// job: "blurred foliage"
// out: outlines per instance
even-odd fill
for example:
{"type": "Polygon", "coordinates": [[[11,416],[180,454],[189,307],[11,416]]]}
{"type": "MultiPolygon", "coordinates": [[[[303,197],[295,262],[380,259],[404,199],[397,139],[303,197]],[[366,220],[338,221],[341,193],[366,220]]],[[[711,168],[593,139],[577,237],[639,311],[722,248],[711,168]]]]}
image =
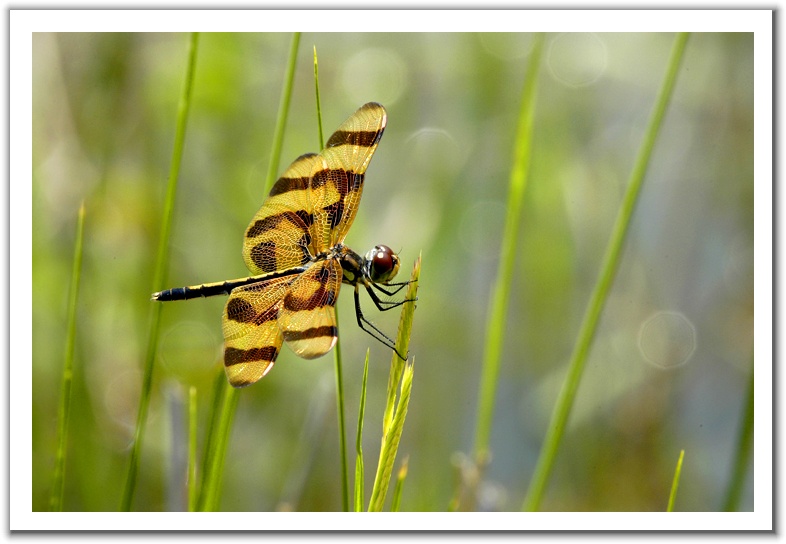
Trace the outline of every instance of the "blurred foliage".
{"type": "MultiPolygon", "coordinates": [[[[753,331],[753,35],[701,33],[692,37],[577,399],[542,510],[664,510],[678,453],[686,451],[675,510],[720,510],[732,468],[750,368],[753,331]]],[[[410,350],[419,363],[398,455],[410,457],[400,510],[445,510],[455,491],[459,456],[472,448],[485,321],[496,270],[518,108],[530,34],[345,34],[303,34],[282,162],[318,148],[311,45],[319,52],[321,101],[326,135],[365,101],[379,101],[388,109],[388,128],[367,174],[363,203],[346,243],[361,253],[380,242],[399,250],[406,271],[422,249],[423,271],[410,350]]],[[[33,41],[33,510],[46,509],[54,468],[57,408],[76,217],[82,198],[86,204],[84,263],[78,313],[73,396],[65,474],[64,510],[117,510],[127,465],[139,394],[156,244],[188,46],[187,34],[35,34],[33,41]]],[[[548,34],[535,121],[532,172],[527,190],[491,442],[492,459],[481,487],[478,508],[508,510],[520,506],[640,140],[666,66],[673,36],[668,34],[548,34]]],[[[242,232],[264,199],[262,189],[290,38],[288,34],[204,34],[201,44],[175,213],[169,287],[246,276],[240,253],[242,232]]],[[[221,502],[222,510],[338,510],[341,506],[333,366],[328,358],[305,362],[284,349],[275,368],[261,383],[242,391],[226,461],[221,502]]],[[[220,297],[166,305],[135,509],[185,510],[188,388],[197,388],[202,449],[221,355],[220,317],[224,302],[220,297]]],[[[377,458],[390,352],[355,327],[351,295],[339,297],[347,418],[356,421],[365,350],[371,348],[363,448],[368,463],[377,458]]],[[[397,316],[379,315],[368,308],[378,325],[394,334],[397,316]]],[[[753,509],[750,476],[739,508],[753,509]]]]}

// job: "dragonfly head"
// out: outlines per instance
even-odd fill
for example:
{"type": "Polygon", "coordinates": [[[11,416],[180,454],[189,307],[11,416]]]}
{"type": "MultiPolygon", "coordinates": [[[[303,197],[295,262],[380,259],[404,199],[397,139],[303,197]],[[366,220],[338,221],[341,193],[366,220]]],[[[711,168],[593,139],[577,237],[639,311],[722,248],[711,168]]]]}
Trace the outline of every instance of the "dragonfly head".
{"type": "Polygon", "coordinates": [[[385,284],[394,278],[399,270],[400,262],[398,255],[394,253],[392,249],[384,245],[378,245],[365,254],[365,261],[366,271],[368,276],[372,282],[385,284]]]}

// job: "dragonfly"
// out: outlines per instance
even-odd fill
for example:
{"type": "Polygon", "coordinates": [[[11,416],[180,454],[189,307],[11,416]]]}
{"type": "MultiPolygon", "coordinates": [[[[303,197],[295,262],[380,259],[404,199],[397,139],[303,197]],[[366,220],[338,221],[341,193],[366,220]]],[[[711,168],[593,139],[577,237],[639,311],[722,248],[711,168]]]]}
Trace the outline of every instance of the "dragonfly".
{"type": "Polygon", "coordinates": [[[359,108],[333,133],[320,153],[304,153],[291,164],[273,186],[267,198],[245,231],[242,253],[246,265],[252,275],[244,278],[164,290],[153,294],[152,300],[173,301],[220,295],[229,295],[223,314],[224,366],[229,383],[236,388],[256,383],[272,369],[284,342],[300,357],[311,360],[327,353],[336,345],[338,330],[335,306],[342,283],[353,286],[356,318],[359,327],[393,350],[402,360],[407,358],[398,352],[392,339],[363,315],[358,291],[363,287],[379,310],[386,311],[413,300],[391,300],[376,293],[394,298],[408,282],[392,282],[400,267],[399,256],[387,245],[377,245],[362,256],[345,245],[344,241],[357,213],[362,193],[365,173],[386,126],[387,114],[382,105],[371,101],[359,108]]]}

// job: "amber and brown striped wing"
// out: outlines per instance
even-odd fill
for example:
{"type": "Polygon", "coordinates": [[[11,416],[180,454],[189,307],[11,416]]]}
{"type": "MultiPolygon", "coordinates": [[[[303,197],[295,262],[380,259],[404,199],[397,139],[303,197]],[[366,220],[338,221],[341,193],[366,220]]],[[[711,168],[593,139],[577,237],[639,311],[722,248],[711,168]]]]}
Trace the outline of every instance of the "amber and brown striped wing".
{"type": "Polygon", "coordinates": [[[225,371],[230,384],[237,388],[255,383],[271,369],[277,357],[282,344],[283,337],[277,321],[280,307],[289,286],[298,278],[297,273],[236,288],[230,293],[223,315],[224,353],[225,371]]]}
{"type": "Polygon", "coordinates": [[[246,230],[242,254],[247,267],[255,275],[285,270],[303,265],[312,258],[311,235],[309,229],[312,222],[312,207],[309,195],[309,182],[312,171],[324,162],[319,155],[312,153],[302,155],[292,163],[274,185],[266,200],[254,217],[246,230]]]}
{"type": "Polygon", "coordinates": [[[339,260],[332,258],[314,262],[317,256],[342,242],[355,217],[361,196],[364,174],[385,128],[387,114],[381,105],[369,102],[349,117],[329,139],[321,154],[305,154],[294,161],[276,182],[263,205],[254,217],[246,231],[243,248],[244,261],[251,272],[257,275],[300,268],[300,271],[236,288],[231,293],[224,313],[225,367],[229,382],[237,388],[256,382],[270,370],[284,340],[295,353],[304,358],[314,358],[325,354],[334,346],[337,336],[335,306],[343,275],[339,260]]]}
{"type": "Polygon", "coordinates": [[[316,254],[328,250],[344,240],[357,212],[362,193],[365,172],[386,126],[386,112],[383,106],[372,102],[364,105],[348,118],[329,139],[325,147],[319,155],[322,160],[315,160],[311,178],[309,200],[313,210],[313,222],[311,233],[316,254]]]}
{"type": "Polygon", "coordinates": [[[298,277],[288,288],[279,311],[279,326],[289,347],[299,356],[308,359],[316,358],[328,352],[335,344],[337,337],[337,323],[335,311],[335,305],[341,285],[343,273],[341,265],[337,259],[328,259],[316,263],[298,277]]]}

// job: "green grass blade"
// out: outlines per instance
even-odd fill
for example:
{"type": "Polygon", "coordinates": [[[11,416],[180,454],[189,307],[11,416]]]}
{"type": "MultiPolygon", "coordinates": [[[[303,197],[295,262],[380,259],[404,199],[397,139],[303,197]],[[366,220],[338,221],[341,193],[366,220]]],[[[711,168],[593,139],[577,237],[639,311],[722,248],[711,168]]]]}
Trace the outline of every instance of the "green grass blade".
{"type": "Polygon", "coordinates": [[[601,272],[588,304],[571,357],[566,378],[559,395],[523,507],[526,511],[534,511],[538,509],[564,432],[602,309],[618,266],[620,254],[657,136],[674,88],[678,71],[688,38],[688,33],[680,33],[675,39],[666,73],[628,184],[627,189],[602,261],[601,272]]]}
{"type": "MultiPolygon", "coordinates": [[[[178,107],[177,122],[162,223],[152,292],[161,290],[168,271],[168,250],[175,198],[184,143],[188,114],[190,108],[198,45],[199,33],[193,33],[190,40],[189,57],[184,85],[178,107]]],[[[161,304],[151,304],[151,315],[140,400],[129,467],[121,501],[121,511],[130,511],[136,483],[147,413],[149,406],[155,357],[157,349],[161,304]]]]}
{"type": "Polygon", "coordinates": [[[224,394],[227,383],[226,375],[222,368],[218,370],[215,377],[212,397],[212,401],[208,423],[205,435],[206,439],[204,448],[203,461],[203,468],[199,486],[199,494],[197,502],[197,510],[201,509],[205,502],[210,479],[208,475],[208,469],[213,463],[212,458],[217,451],[216,444],[218,440],[218,431],[224,394]]]}
{"type": "Polygon", "coordinates": [[[196,469],[197,435],[198,425],[197,414],[197,394],[195,386],[189,387],[189,415],[188,424],[189,431],[188,448],[188,475],[187,479],[188,491],[188,512],[196,512],[199,488],[197,484],[196,469]]]}
{"type": "Polygon", "coordinates": [[[224,399],[228,384],[224,370],[220,369],[216,374],[214,385],[208,426],[206,430],[206,440],[202,463],[203,465],[202,475],[200,481],[199,496],[197,502],[197,511],[203,511],[208,498],[209,490],[212,486],[213,476],[212,468],[215,464],[214,457],[219,453],[217,445],[219,442],[219,434],[220,421],[223,414],[222,408],[224,403],[224,399]]]}
{"type": "Polygon", "coordinates": [[[216,511],[220,500],[220,495],[219,491],[222,479],[225,456],[233,421],[240,395],[238,391],[231,387],[224,377],[221,382],[221,392],[219,406],[220,413],[217,426],[214,431],[215,435],[212,449],[207,456],[204,469],[205,474],[202,486],[202,495],[198,511],[216,511]]]}
{"type": "Polygon", "coordinates": [[[519,115],[513,165],[511,172],[506,215],[501,251],[501,257],[488,318],[475,436],[475,458],[478,465],[484,465],[488,454],[505,324],[515,259],[518,249],[518,236],[521,211],[531,160],[531,147],[538,75],[544,39],[542,34],[537,34],[529,59],[519,115]]]}
{"type": "Polygon", "coordinates": [[[317,117],[319,133],[319,149],[321,150],[324,146],[324,139],[322,123],[321,108],[318,71],[318,62],[316,46],[313,47],[314,61],[315,94],[317,110],[317,117]]]}
{"type": "Polygon", "coordinates": [[[403,488],[403,484],[408,472],[408,455],[404,459],[397,475],[396,486],[395,486],[391,503],[391,512],[398,512],[400,508],[401,497],[403,488]]]}
{"type": "Polygon", "coordinates": [[[264,195],[268,193],[276,179],[279,168],[280,158],[283,141],[283,136],[290,106],[295,71],[300,38],[300,32],[295,32],[292,37],[287,65],[287,70],[284,80],[284,87],[280,98],[279,107],[276,123],[275,134],[273,141],[264,191],[264,195]]]}
{"type": "Polygon", "coordinates": [[[399,402],[395,410],[389,431],[383,438],[378,466],[369,506],[369,511],[382,512],[399,444],[408,407],[414,373],[414,360],[406,365],[402,376],[399,402]]]}
{"type": "MultiPolygon", "coordinates": [[[[391,367],[387,389],[387,397],[386,406],[383,418],[383,437],[387,434],[393,419],[395,404],[396,391],[406,364],[394,352],[391,362],[391,367]]],[[[403,305],[397,336],[396,346],[398,353],[408,354],[409,344],[414,313],[416,307],[415,303],[403,305]]],[[[418,284],[420,272],[422,255],[419,256],[415,263],[405,298],[407,300],[415,300],[417,296],[418,284]]]]}
{"type": "MultiPolygon", "coordinates": [[[[343,381],[343,373],[341,339],[339,334],[333,351],[336,388],[337,416],[338,420],[340,464],[342,488],[342,511],[348,512],[350,508],[348,462],[347,452],[343,381]]],[[[313,49],[314,61],[315,95],[318,126],[319,146],[320,151],[324,146],[318,72],[318,59],[315,45],[313,49]]],[[[336,322],[339,323],[338,307],[334,307],[336,322]]]]}
{"type": "Polygon", "coordinates": [[[754,371],[752,365],[750,374],[742,424],[737,444],[737,449],[732,475],[727,492],[723,510],[728,512],[738,510],[747,471],[752,451],[753,441],[754,415],[754,371]]]}
{"type": "Polygon", "coordinates": [[[358,422],[356,438],[356,458],[354,503],[355,511],[359,512],[363,510],[364,496],[364,471],[362,445],[362,433],[365,409],[369,360],[369,350],[367,350],[364,366],[364,370],[362,382],[360,403],[358,417],[358,422]]]}
{"type": "MultiPolygon", "coordinates": [[[[396,456],[410,397],[414,368],[414,362],[407,364],[395,352],[392,356],[387,399],[383,420],[383,429],[379,460],[368,511],[382,511],[389,484],[393,466],[396,456]],[[400,383],[399,401],[396,406],[396,386],[400,383]]],[[[412,325],[416,303],[403,304],[396,344],[399,353],[408,353],[412,325]]],[[[416,300],[421,264],[421,256],[415,262],[405,298],[409,300],[416,300]]]]}
{"type": "Polygon", "coordinates": [[[61,381],[60,403],[58,412],[57,445],[54,475],[50,499],[50,511],[62,511],[68,426],[69,425],[75,339],[76,333],[76,311],[81,275],[81,269],[83,253],[83,246],[85,209],[84,201],[80,207],[78,214],[74,253],[73,264],[67,311],[67,329],[63,371],[61,381]]]}
{"type": "Polygon", "coordinates": [[[667,507],[667,512],[673,512],[674,504],[679,483],[684,456],[684,448],[680,453],[675,470],[667,507]]]}
{"type": "MultiPolygon", "coordinates": [[[[239,392],[229,386],[225,378],[221,382],[221,394],[222,402],[214,404],[214,408],[220,410],[218,417],[213,416],[212,420],[219,421],[215,436],[210,443],[210,447],[207,452],[205,464],[205,473],[202,486],[202,496],[200,502],[200,511],[213,511],[217,509],[220,498],[219,490],[227,447],[233,421],[239,398],[239,392]]],[[[269,166],[265,183],[265,193],[269,192],[275,180],[279,166],[280,156],[288,112],[290,105],[300,37],[300,33],[294,33],[291,41],[287,67],[274,134],[269,166]]]]}
{"type": "MultiPolygon", "coordinates": [[[[340,338],[337,338],[334,350],[334,362],[336,390],[337,413],[339,437],[340,463],[342,479],[342,511],[349,512],[349,481],[347,457],[346,432],[344,400],[342,360],[341,351],[340,338]]],[[[338,308],[335,308],[336,321],[338,324],[338,308]]]]}

